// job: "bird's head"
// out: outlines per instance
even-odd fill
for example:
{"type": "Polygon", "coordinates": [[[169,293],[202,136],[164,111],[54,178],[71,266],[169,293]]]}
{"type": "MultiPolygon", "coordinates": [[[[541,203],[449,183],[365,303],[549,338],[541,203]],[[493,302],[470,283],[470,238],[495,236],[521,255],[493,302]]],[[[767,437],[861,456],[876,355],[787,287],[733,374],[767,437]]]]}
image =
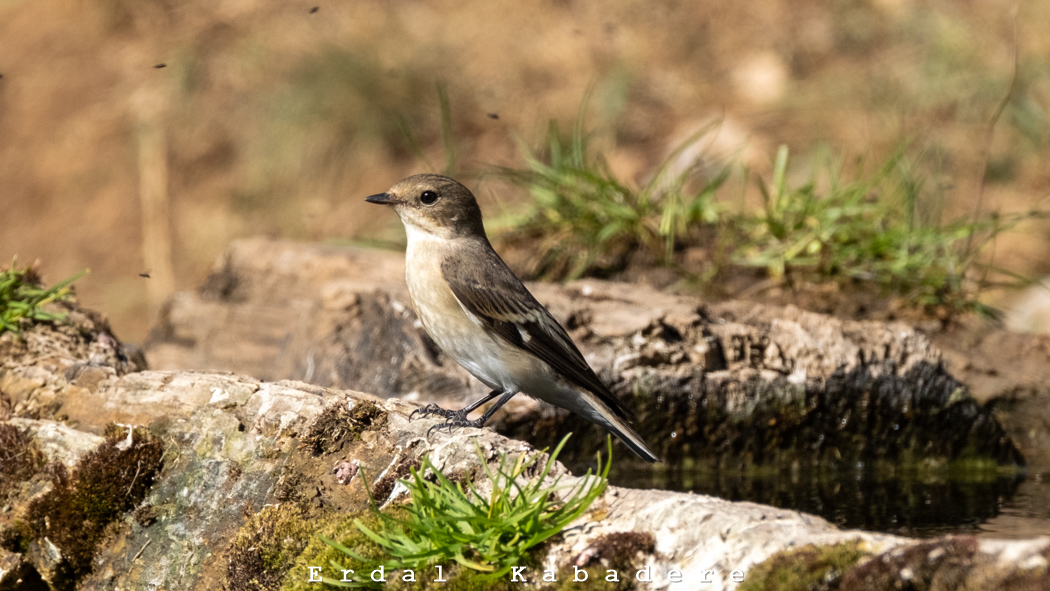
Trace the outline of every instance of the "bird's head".
{"type": "Polygon", "coordinates": [[[367,197],[366,202],[393,206],[408,232],[417,231],[443,238],[453,238],[479,236],[485,238],[480,208],[470,190],[452,178],[435,174],[417,174],[401,180],[386,192],[367,197]]]}

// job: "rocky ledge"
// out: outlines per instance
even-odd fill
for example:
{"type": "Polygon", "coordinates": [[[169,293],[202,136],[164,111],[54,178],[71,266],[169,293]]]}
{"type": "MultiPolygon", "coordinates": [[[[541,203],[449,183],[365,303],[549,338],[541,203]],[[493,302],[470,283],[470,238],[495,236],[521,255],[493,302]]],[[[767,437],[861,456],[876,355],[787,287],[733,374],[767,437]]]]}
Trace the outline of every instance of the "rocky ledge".
{"type": "MultiPolygon", "coordinates": [[[[766,466],[780,468],[803,465],[846,468],[877,464],[904,469],[953,464],[1021,467],[1025,461],[1002,427],[945,368],[940,350],[922,333],[903,323],[845,321],[792,308],[776,308],[735,301],[705,306],[694,297],[673,295],[638,286],[590,280],[565,285],[531,284],[530,289],[568,329],[594,367],[635,415],[636,428],[674,470],[695,468],[698,463],[718,469],[766,466]]],[[[175,294],[146,345],[153,367],[168,369],[215,369],[247,374],[269,380],[296,379],[328,387],[359,389],[380,396],[456,405],[484,394],[483,387],[433,345],[416,318],[404,288],[404,260],[399,253],[249,239],[232,244],[200,291],[175,294]]],[[[606,435],[590,424],[519,395],[493,425],[501,433],[549,446],[560,433],[573,431],[587,449],[598,447],[606,435]]]]}
{"type": "MultiPolygon", "coordinates": [[[[577,429],[568,419],[523,399],[505,414],[497,428],[524,435],[529,444],[476,428],[427,434],[436,421],[407,419],[423,397],[454,403],[472,386],[469,379],[433,347],[415,322],[401,287],[399,257],[386,253],[249,240],[233,246],[201,292],[175,295],[147,350],[151,361],[170,370],[150,371],[112,335],[99,315],[75,309],[71,325],[30,327],[24,339],[0,338],[0,495],[0,589],[312,589],[312,566],[332,577],[318,534],[339,538],[371,514],[369,495],[394,507],[406,497],[397,481],[426,458],[452,478],[486,487],[483,464],[545,444],[542,433],[577,429]]],[[[1009,468],[1023,460],[996,420],[952,378],[925,337],[904,325],[846,322],[801,312],[735,304],[702,307],[695,300],[600,282],[583,282],[564,287],[534,286],[536,293],[571,330],[592,363],[637,412],[642,430],[672,462],[671,472],[707,453],[726,464],[774,460],[788,448],[809,449],[817,462],[852,462],[858,458],[947,464],[974,459],[1009,468]]],[[[687,493],[609,487],[586,514],[536,552],[521,575],[541,587],[545,569],[559,579],[546,587],[576,586],[582,570],[597,588],[723,589],[1042,588],[1050,587],[1050,537],[1004,541],[956,535],[919,541],[891,535],[845,530],[805,513],[687,493]]],[[[604,447],[603,436],[578,429],[570,444],[578,465],[604,447]]],[[[478,586],[467,570],[448,564],[446,589],[478,586]]],[[[484,588],[521,588],[509,578],[484,588]]],[[[576,480],[559,463],[551,475],[576,480]]],[[[396,575],[387,586],[409,588],[396,575]]]]}
{"type": "MultiPolygon", "coordinates": [[[[407,420],[416,404],[288,381],[269,382],[223,373],[148,371],[106,377],[91,387],[63,387],[61,377],[52,382],[66,392],[56,396],[55,421],[12,417],[0,423],[6,508],[0,516],[0,589],[317,589],[312,572],[337,577],[320,557],[317,534],[347,535],[353,518],[367,518],[369,489],[380,504],[400,502],[405,491],[395,483],[425,455],[446,474],[484,486],[480,462],[495,462],[499,453],[517,454],[533,450],[528,444],[504,438],[487,429],[425,435],[433,420],[407,420]]],[[[959,536],[925,541],[840,529],[817,517],[750,503],[735,503],[700,495],[610,487],[578,521],[539,552],[522,576],[537,583],[548,569],[565,585],[585,570],[596,583],[616,570],[623,583],[606,588],[693,588],[707,580],[711,589],[760,588],[775,580],[840,581],[839,589],[867,589],[917,581],[954,580],[1000,588],[999,583],[1046,585],[1050,538],[1000,542],[959,536]],[[639,571],[652,582],[637,583],[639,571]]],[[[470,574],[446,564],[445,575],[466,584],[470,574]]],[[[519,588],[507,578],[488,588],[519,588]]],[[[391,588],[420,588],[400,583],[397,574],[389,582],[391,588]]]]}

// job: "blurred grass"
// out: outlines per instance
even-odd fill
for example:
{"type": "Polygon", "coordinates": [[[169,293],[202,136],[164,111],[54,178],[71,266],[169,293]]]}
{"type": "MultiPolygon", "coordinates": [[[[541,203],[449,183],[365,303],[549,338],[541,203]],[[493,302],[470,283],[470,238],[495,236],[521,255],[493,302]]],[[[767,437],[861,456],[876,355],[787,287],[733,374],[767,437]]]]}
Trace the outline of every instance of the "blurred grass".
{"type": "Polygon", "coordinates": [[[446,83],[437,82],[437,92],[441,124],[440,129],[441,144],[443,152],[443,166],[439,168],[434,166],[428,157],[424,140],[419,135],[406,117],[399,113],[395,114],[395,119],[404,138],[413,153],[420,160],[426,164],[428,171],[450,176],[460,177],[458,165],[462,148],[455,138],[455,134],[452,123],[452,110],[446,83]]]}
{"type": "MultiPolygon", "coordinates": [[[[556,122],[549,123],[545,153],[522,147],[526,168],[499,168],[498,175],[525,189],[532,201],[525,213],[499,222],[501,239],[511,245],[527,245],[531,257],[526,276],[569,281],[584,276],[610,276],[625,270],[637,251],[646,251],[657,264],[676,268],[684,276],[690,272],[677,263],[675,253],[693,245],[714,253],[716,244],[730,253],[731,264],[764,269],[770,279],[789,283],[852,280],[874,285],[918,308],[952,314],[970,311],[992,316],[996,311],[979,300],[989,287],[1024,287],[1034,282],[1016,271],[994,265],[982,252],[1004,234],[1026,221],[1047,218],[1050,211],[1037,209],[1007,215],[982,213],[943,221],[943,187],[927,184],[922,155],[909,156],[907,146],[900,147],[872,172],[864,173],[864,163],[859,160],[851,177],[843,172],[843,159],[824,147],[805,160],[809,170],[789,171],[789,148],[783,145],[777,150],[770,181],[757,179],[763,206],[720,217],[726,197],[719,195],[734,167],[727,165],[710,177],[700,174],[694,165],[675,172],[681,153],[717,127],[716,122],[705,127],[669,155],[643,185],[637,187],[616,177],[601,154],[589,152],[584,120],[586,97],[568,138],[562,135],[556,122]],[[800,172],[807,180],[800,183],[788,180],[800,172]],[[704,224],[714,228],[706,235],[696,230],[704,224]]],[[[715,274],[725,271],[725,262],[711,259],[715,274]]]]}
{"type": "Polygon", "coordinates": [[[771,183],[760,182],[764,206],[760,211],[741,214],[735,224],[743,232],[733,257],[738,264],[765,268],[770,277],[821,282],[841,278],[854,279],[877,285],[890,294],[899,295],[913,305],[929,309],[943,306],[952,312],[973,311],[988,315],[994,312],[978,300],[983,291],[991,287],[1031,285],[1032,281],[981,258],[982,251],[999,237],[1024,221],[1047,217],[1048,211],[1035,210],[1007,215],[994,214],[942,222],[938,195],[930,196],[925,177],[917,171],[915,159],[908,159],[906,148],[900,148],[872,173],[849,180],[843,176],[841,159],[834,162],[825,151],[809,172],[809,180],[796,186],[788,182],[788,148],[782,145],[778,150],[771,183]],[[991,271],[1000,278],[997,282],[980,270],[991,271]]]}
{"type": "Polygon", "coordinates": [[[606,275],[625,269],[634,250],[645,250],[662,264],[672,264],[676,247],[681,246],[685,234],[702,224],[715,224],[718,220],[718,207],[713,197],[729,175],[729,166],[707,178],[697,178],[693,170],[677,171],[673,169],[679,155],[711,131],[715,124],[708,125],[673,151],[644,185],[638,186],[618,179],[602,155],[591,153],[584,121],[585,97],[569,137],[563,135],[556,121],[549,122],[544,153],[522,146],[526,168],[501,167],[496,170],[498,176],[526,189],[532,200],[527,212],[497,223],[512,228],[502,234],[504,240],[534,244],[534,257],[528,275],[532,277],[567,280],[586,275],[606,275]]]}

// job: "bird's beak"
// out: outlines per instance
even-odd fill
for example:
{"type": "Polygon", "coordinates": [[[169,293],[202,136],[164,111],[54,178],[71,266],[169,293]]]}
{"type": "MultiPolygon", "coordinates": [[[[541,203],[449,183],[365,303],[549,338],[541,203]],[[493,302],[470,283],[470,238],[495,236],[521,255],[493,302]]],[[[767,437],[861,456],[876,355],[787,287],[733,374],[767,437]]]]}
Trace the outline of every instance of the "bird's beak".
{"type": "Polygon", "coordinates": [[[380,193],[368,197],[364,200],[370,203],[388,205],[397,205],[405,202],[397,198],[392,193],[380,193]]]}

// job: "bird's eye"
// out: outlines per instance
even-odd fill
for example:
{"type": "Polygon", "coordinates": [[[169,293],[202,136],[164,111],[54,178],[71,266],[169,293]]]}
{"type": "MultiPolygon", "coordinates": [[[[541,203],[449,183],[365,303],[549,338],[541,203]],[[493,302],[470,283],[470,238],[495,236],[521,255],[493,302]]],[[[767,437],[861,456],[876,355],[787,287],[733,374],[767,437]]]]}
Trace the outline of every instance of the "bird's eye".
{"type": "Polygon", "coordinates": [[[430,205],[436,202],[438,198],[438,194],[434,191],[428,190],[421,193],[420,200],[423,204],[430,205]]]}

